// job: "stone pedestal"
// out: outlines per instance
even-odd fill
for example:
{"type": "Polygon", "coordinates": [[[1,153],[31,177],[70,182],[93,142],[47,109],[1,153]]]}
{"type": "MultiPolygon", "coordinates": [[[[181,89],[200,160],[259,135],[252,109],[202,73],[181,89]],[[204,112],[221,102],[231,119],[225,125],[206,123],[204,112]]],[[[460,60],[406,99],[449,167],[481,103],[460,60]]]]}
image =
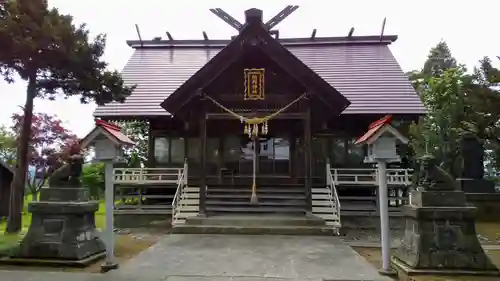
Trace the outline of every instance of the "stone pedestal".
{"type": "Polygon", "coordinates": [[[40,202],[33,202],[29,204],[29,212],[32,213],[32,221],[27,234],[21,243],[19,258],[29,259],[60,260],[79,263],[83,261],[89,262],[103,256],[105,250],[105,246],[95,226],[95,213],[99,207],[98,201],[88,201],[88,190],[84,188],[75,188],[63,187],[61,188],[53,188],[41,189],[40,202]]]}
{"type": "Polygon", "coordinates": [[[409,275],[416,274],[459,274],[498,275],[499,271],[491,262],[483,250],[478,240],[475,228],[475,220],[476,208],[466,205],[465,192],[457,190],[432,190],[430,191],[416,191],[412,192],[410,205],[404,207],[404,214],[406,221],[405,235],[402,243],[392,258],[392,264],[409,275]]]}
{"type": "Polygon", "coordinates": [[[459,178],[461,179],[457,179],[458,182],[462,190],[466,193],[495,193],[495,186],[494,182],[483,178],[475,179],[459,178]]]}

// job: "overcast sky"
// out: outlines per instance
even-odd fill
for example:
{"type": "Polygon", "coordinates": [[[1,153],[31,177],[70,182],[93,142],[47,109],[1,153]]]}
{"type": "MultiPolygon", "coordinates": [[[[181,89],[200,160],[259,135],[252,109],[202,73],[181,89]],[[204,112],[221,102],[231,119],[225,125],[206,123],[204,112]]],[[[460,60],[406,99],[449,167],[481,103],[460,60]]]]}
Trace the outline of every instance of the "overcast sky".
{"type": "MultiPolygon", "coordinates": [[[[179,1],[157,0],[125,1],[111,0],[51,0],[49,4],[59,8],[62,13],[72,14],[78,23],[85,22],[93,33],[107,33],[108,41],[105,58],[110,64],[110,68],[121,70],[133,51],[125,44],[126,40],[137,39],[134,24],[138,23],[143,39],[151,39],[156,36],[165,36],[165,32],[169,31],[175,39],[201,39],[203,30],[213,39],[226,39],[235,34],[235,30],[210,12],[208,8],[221,8],[242,22],[244,9],[257,8],[264,10],[264,20],[268,20],[288,4],[296,4],[301,7],[276,27],[280,30],[280,37],[309,37],[313,28],[317,28],[317,36],[345,36],[351,27],[355,27],[355,35],[380,35],[383,18],[387,17],[385,33],[398,35],[399,39],[391,46],[391,50],[405,71],[421,68],[430,48],[442,39],[447,41],[454,55],[458,61],[472,68],[480,58],[486,55],[495,58],[500,54],[500,35],[494,33],[498,26],[498,14],[500,10],[500,0],[455,1],[447,0],[424,0],[414,1],[392,0],[329,0],[307,0],[299,1],[265,0],[242,1],[216,0],[187,0],[179,1]]],[[[56,114],[65,121],[67,126],[80,136],[86,135],[93,128],[93,119],[92,115],[95,105],[80,105],[77,99],[61,100],[54,101],[35,100],[35,110],[56,114]]],[[[10,125],[10,117],[25,101],[25,84],[22,80],[9,85],[0,80],[0,124],[10,125]]]]}

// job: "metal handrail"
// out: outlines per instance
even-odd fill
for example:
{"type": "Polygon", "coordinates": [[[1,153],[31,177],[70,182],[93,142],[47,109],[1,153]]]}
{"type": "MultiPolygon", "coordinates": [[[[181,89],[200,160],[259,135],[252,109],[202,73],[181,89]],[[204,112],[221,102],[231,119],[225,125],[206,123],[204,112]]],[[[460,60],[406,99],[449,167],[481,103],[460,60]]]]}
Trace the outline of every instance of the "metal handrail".
{"type": "Polygon", "coordinates": [[[335,211],[338,218],[340,224],[340,212],[341,206],[337,190],[336,188],[334,179],[332,174],[330,165],[329,160],[326,165],[326,169],[327,185],[330,203],[331,206],[334,210],[335,211]]]}
{"type": "Polygon", "coordinates": [[[181,170],[179,170],[179,174],[177,183],[177,187],[176,192],[172,201],[172,223],[173,225],[175,221],[175,217],[177,212],[179,200],[182,194],[184,189],[187,185],[188,175],[188,168],[187,159],[185,159],[184,165],[181,173],[181,170]]]}

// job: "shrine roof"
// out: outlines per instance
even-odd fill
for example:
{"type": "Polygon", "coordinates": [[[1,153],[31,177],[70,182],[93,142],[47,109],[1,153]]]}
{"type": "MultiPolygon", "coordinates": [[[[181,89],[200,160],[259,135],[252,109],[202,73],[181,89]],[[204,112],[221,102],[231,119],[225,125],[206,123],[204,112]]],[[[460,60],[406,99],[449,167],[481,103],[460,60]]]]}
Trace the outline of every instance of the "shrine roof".
{"type": "Polygon", "coordinates": [[[133,145],[136,143],[132,140],[121,131],[121,127],[115,124],[107,122],[103,120],[95,119],[95,128],[80,141],[80,145],[85,148],[91,144],[98,135],[104,133],[107,137],[112,139],[114,142],[127,145],[133,145]]]}
{"type": "MultiPolygon", "coordinates": [[[[388,45],[396,40],[397,36],[347,36],[343,37],[287,38],[276,39],[299,59],[314,71],[324,80],[340,92],[351,103],[342,114],[402,114],[420,115],[425,113],[425,109],[419,97],[390,50],[388,45]]],[[[106,118],[167,116],[171,115],[160,106],[164,100],[226,46],[232,40],[155,40],[145,41],[134,40],[126,42],[135,51],[124,68],[122,74],[126,84],[138,86],[125,103],[111,103],[97,108],[93,116],[106,118]]]]}
{"type": "Polygon", "coordinates": [[[136,143],[133,141],[121,131],[121,127],[118,126],[118,125],[103,121],[104,120],[97,120],[95,121],[96,125],[100,127],[106,131],[114,137],[120,142],[127,144],[133,145],[136,143]]]}

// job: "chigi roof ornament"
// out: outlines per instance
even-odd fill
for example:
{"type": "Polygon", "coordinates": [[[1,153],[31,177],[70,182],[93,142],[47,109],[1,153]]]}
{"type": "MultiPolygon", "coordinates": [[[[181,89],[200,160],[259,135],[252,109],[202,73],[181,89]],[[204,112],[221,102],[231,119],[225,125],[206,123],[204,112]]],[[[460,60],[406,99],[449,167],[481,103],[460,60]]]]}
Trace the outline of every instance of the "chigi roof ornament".
{"type": "MultiPolygon", "coordinates": [[[[268,30],[270,30],[280,23],[292,13],[300,7],[297,5],[288,5],[277,14],[266,22],[265,25],[268,30]]],[[[229,25],[239,31],[243,28],[244,24],[241,23],[233,17],[226,12],[220,8],[213,8],[209,10],[229,25]]],[[[262,22],[263,18],[263,12],[259,9],[253,8],[245,11],[245,17],[246,23],[257,21],[262,22]]],[[[276,34],[276,31],[273,32],[276,34]]]]}

